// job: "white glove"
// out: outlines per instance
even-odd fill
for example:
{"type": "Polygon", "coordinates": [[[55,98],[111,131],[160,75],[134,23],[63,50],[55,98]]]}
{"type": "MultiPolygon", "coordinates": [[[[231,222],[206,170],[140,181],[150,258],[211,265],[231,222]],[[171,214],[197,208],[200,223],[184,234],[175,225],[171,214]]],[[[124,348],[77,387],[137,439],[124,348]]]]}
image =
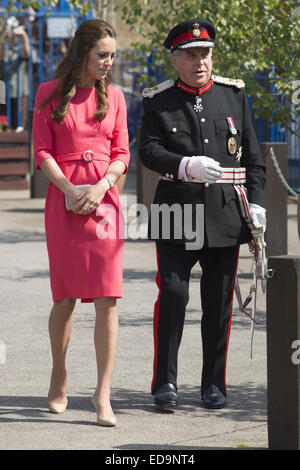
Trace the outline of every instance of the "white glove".
{"type": "Polygon", "coordinates": [[[256,204],[250,203],[249,206],[249,210],[251,219],[253,226],[252,235],[255,237],[259,236],[260,233],[261,235],[261,231],[265,232],[266,228],[266,210],[262,207],[256,204]]]}
{"type": "Polygon", "coordinates": [[[219,163],[213,159],[209,157],[203,156],[191,156],[188,165],[187,163],[186,173],[189,177],[203,183],[210,183],[210,184],[214,183],[223,176],[223,170],[219,163]]]}

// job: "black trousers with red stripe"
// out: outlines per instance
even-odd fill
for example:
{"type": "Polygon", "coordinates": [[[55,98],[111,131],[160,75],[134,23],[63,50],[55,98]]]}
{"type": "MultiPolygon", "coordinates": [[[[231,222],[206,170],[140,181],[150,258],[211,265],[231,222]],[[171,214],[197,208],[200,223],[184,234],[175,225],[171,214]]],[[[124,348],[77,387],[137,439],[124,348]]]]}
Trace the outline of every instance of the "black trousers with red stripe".
{"type": "Polygon", "coordinates": [[[191,270],[198,261],[202,269],[202,274],[200,284],[202,309],[201,332],[202,338],[203,360],[201,384],[201,395],[211,383],[217,385],[226,396],[226,385],[225,376],[227,351],[230,331],[232,304],[236,271],[238,262],[239,246],[219,248],[209,248],[205,247],[199,250],[186,250],[184,245],[177,245],[161,241],[156,241],[158,270],[156,280],[159,292],[154,311],[154,371],[152,383],[152,394],[164,383],[172,383],[177,386],[177,375],[178,353],[183,331],[186,307],[189,300],[189,283],[191,270]]]}

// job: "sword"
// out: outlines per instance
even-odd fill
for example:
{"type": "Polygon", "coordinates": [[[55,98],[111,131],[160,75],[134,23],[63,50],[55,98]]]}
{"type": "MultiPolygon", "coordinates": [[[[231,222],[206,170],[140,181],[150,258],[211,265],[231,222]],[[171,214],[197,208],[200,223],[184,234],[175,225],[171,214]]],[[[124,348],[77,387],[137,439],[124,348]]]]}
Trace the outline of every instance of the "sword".
{"type": "Polygon", "coordinates": [[[253,314],[251,315],[246,309],[246,308],[251,301],[252,299],[253,292],[255,292],[256,287],[252,284],[250,288],[250,292],[244,302],[242,302],[242,298],[238,278],[236,278],[235,283],[235,291],[239,306],[239,310],[243,313],[247,315],[252,321],[253,323],[258,324],[260,323],[254,318],[253,314]]]}
{"type": "MultiPolygon", "coordinates": [[[[255,318],[257,301],[257,280],[256,271],[255,267],[253,273],[255,288],[255,292],[254,301],[252,305],[252,313],[253,319],[255,318]]],[[[253,354],[253,349],[254,331],[254,322],[251,323],[250,342],[250,357],[252,360],[253,354]]]]}
{"type": "Polygon", "coordinates": [[[257,304],[258,280],[260,279],[263,293],[265,293],[266,283],[266,275],[267,273],[266,266],[265,247],[266,245],[264,241],[263,227],[255,227],[258,233],[249,244],[250,251],[253,255],[253,282],[250,288],[249,294],[243,303],[241,293],[239,282],[237,276],[235,282],[235,292],[238,302],[240,311],[248,316],[251,320],[250,345],[250,357],[252,360],[253,354],[254,327],[260,323],[255,319],[257,304]],[[254,293],[254,298],[252,306],[251,315],[246,308],[252,300],[254,293]]]}
{"type": "MultiPolygon", "coordinates": [[[[262,226],[258,227],[255,227],[255,229],[258,233],[253,239],[253,249],[254,261],[253,276],[253,280],[255,287],[255,291],[254,301],[252,307],[252,315],[253,319],[255,318],[257,303],[257,292],[258,280],[262,281],[261,282],[262,292],[265,293],[266,287],[266,272],[267,274],[266,266],[265,245],[263,227],[262,226]]],[[[254,324],[253,322],[251,325],[250,356],[251,360],[253,356],[254,324]]]]}

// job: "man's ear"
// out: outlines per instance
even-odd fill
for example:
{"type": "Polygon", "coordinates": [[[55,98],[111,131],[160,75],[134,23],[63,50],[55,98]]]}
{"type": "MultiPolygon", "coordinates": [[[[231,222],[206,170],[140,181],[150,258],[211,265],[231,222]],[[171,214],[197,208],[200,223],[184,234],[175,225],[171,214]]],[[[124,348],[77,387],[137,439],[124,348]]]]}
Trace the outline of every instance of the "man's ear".
{"type": "Polygon", "coordinates": [[[176,58],[177,60],[176,54],[171,54],[170,58],[173,66],[176,68],[177,61],[176,58]]]}

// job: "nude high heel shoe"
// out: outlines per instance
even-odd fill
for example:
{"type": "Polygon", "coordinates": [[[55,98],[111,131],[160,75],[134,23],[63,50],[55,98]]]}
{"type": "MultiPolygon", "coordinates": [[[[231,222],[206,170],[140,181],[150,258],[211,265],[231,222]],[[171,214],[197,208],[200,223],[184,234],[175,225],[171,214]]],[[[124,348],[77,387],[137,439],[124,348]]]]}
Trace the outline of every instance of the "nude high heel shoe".
{"type": "Polygon", "coordinates": [[[48,407],[51,412],[56,414],[60,414],[64,413],[67,407],[68,402],[67,400],[65,404],[61,404],[53,402],[48,402],[48,407]]]}
{"type": "MultiPolygon", "coordinates": [[[[97,416],[97,423],[101,426],[107,427],[111,427],[116,426],[117,422],[117,418],[115,416],[111,417],[106,417],[98,415],[97,416]]],[[[95,401],[93,396],[91,399],[91,400],[96,410],[96,406],[95,401]]]]}

